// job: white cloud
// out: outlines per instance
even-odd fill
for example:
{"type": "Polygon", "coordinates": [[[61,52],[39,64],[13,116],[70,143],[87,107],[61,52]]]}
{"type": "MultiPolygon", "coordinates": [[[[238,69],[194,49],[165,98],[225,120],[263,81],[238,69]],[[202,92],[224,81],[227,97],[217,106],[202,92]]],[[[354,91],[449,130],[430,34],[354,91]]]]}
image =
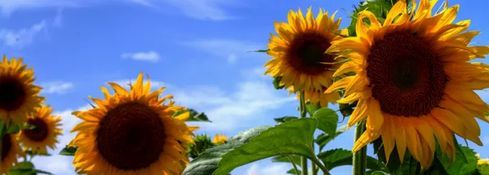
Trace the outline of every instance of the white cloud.
{"type": "Polygon", "coordinates": [[[0,8],[3,14],[5,15],[9,15],[13,12],[18,10],[25,9],[47,8],[73,7],[78,6],[79,6],[82,2],[86,4],[88,2],[93,0],[39,0],[0,0],[0,8]]]}
{"type": "Polygon", "coordinates": [[[285,164],[277,164],[265,165],[261,165],[257,163],[253,163],[248,169],[247,168],[246,175],[287,175],[287,172],[290,168],[290,166],[285,164]]]}
{"type": "Polygon", "coordinates": [[[41,83],[42,91],[43,93],[50,94],[64,94],[68,92],[74,88],[74,84],[70,82],[56,81],[52,81],[54,82],[47,82],[41,83]]]}
{"type": "MultiPolygon", "coordinates": [[[[135,80],[136,79],[121,79],[123,80],[110,81],[116,83],[122,86],[127,89],[129,88],[131,84],[134,84],[135,80]]],[[[159,81],[149,80],[151,83],[151,87],[152,89],[156,89],[162,87],[168,87],[169,85],[169,84],[159,81]]],[[[145,81],[147,81],[146,77],[145,76],[145,81]]]]}
{"type": "Polygon", "coordinates": [[[89,5],[105,3],[132,3],[148,7],[161,7],[166,9],[175,8],[188,17],[201,20],[223,20],[232,19],[233,17],[224,10],[224,7],[234,6],[238,3],[233,0],[0,0],[0,10],[5,15],[9,15],[14,12],[20,10],[43,8],[66,8],[87,6],[89,5]]]}
{"type": "Polygon", "coordinates": [[[264,121],[263,117],[270,117],[267,113],[269,114],[270,110],[276,109],[287,103],[294,101],[294,97],[286,96],[282,95],[271,86],[269,82],[258,80],[249,80],[238,84],[237,90],[232,93],[226,93],[218,87],[211,87],[207,86],[201,87],[194,87],[189,90],[177,90],[174,94],[176,102],[185,106],[189,106],[207,114],[212,123],[198,123],[202,128],[203,131],[217,131],[221,132],[226,131],[234,131],[237,129],[241,129],[251,127],[256,124],[257,121],[264,121]]]}
{"type": "Polygon", "coordinates": [[[63,20],[63,9],[61,8],[59,9],[58,10],[54,19],[53,20],[53,26],[58,27],[62,26],[63,20]]]}
{"type": "Polygon", "coordinates": [[[44,20],[40,22],[36,24],[35,24],[28,28],[24,28],[16,30],[4,29],[0,29],[0,40],[4,45],[12,47],[23,47],[31,44],[36,36],[47,29],[47,22],[44,20]]]}
{"type": "Polygon", "coordinates": [[[155,51],[146,51],[148,52],[143,52],[125,53],[121,54],[121,57],[124,59],[129,59],[138,61],[142,61],[155,62],[159,61],[160,57],[159,53],[158,53],[155,51]]]}
{"type": "Polygon", "coordinates": [[[186,16],[197,19],[204,20],[212,20],[216,21],[221,20],[227,20],[235,17],[229,15],[223,8],[227,6],[231,6],[237,4],[232,0],[160,0],[175,7],[181,10],[186,16]]]}
{"type": "Polygon", "coordinates": [[[256,54],[252,52],[264,47],[252,42],[246,42],[237,40],[227,39],[209,39],[207,40],[200,40],[189,42],[183,43],[183,45],[198,49],[213,55],[224,58],[230,63],[235,63],[242,55],[251,54],[256,54]]]}

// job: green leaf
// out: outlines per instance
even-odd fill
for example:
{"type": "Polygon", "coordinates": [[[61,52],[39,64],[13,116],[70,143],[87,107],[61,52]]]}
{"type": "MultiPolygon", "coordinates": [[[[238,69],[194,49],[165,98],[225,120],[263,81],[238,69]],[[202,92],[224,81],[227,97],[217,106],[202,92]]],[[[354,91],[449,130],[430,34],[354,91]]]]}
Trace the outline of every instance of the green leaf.
{"type": "Polygon", "coordinates": [[[318,105],[308,102],[306,104],[306,111],[312,116],[319,108],[320,110],[320,106],[318,106],[318,105]]]}
{"type": "Polygon", "coordinates": [[[360,3],[358,7],[355,7],[355,9],[351,17],[351,23],[349,27],[348,26],[349,35],[352,36],[356,36],[355,25],[356,27],[358,13],[362,11],[367,10],[371,11],[377,18],[381,23],[383,22],[387,15],[389,10],[391,9],[393,5],[397,0],[368,0],[361,3],[360,3]]]}
{"type": "Polygon", "coordinates": [[[324,132],[329,135],[335,135],[338,121],[338,116],[335,111],[332,110],[328,108],[322,108],[313,113],[315,114],[313,114],[312,118],[317,118],[319,122],[318,124],[318,128],[324,132]]]}
{"type": "Polygon", "coordinates": [[[478,170],[480,174],[485,175],[489,175],[489,164],[479,164],[477,167],[478,170]]]}
{"type": "Polygon", "coordinates": [[[458,145],[455,159],[453,161],[448,158],[445,154],[439,153],[437,155],[438,158],[445,169],[450,175],[467,174],[472,174],[476,172],[477,172],[477,160],[476,154],[473,150],[468,147],[463,146],[459,146],[458,145]]]}
{"type": "Polygon", "coordinates": [[[293,169],[291,169],[287,171],[287,174],[297,175],[301,174],[301,171],[299,170],[293,169]]]}
{"type": "Polygon", "coordinates": [[[194,143],[189,146],[189,148],[188,153],[189,151],[189,156],[194,159],[196,158],[206,150],[215,146],[210,137],[204,134],[205,135],[198,135],[194,137],[194,143]]]}
{"type": "Polygon", "coordinates": [[[289,154],[302,155],[310,158],[314,156],[311,147],[314,132],[317,126],[317,120],[306,118],[291,121],[271,128],[261,133],[257,136],[253,138],[248,142],[236,148],[223,156],[222,160],[219,164],[219,168],[213,173],[216,175],[226,175],[234,169],[251,162],[282,154],[289,154]]]}
{"type": "Polygon", "coordinates": [[[210,148],[203,152],[200,156],[193,160],[191,162],[186,168],[183,173],[183,175],[209,175],[213,173],[218,167],[218,165],[221,160],[223,155],[242,145],[258,135],[270,127],[258,127],[243,132],[231,138],[228,143],[210,148]]]}
{"type": "Polygon", "coordinates": [[[62,149],[59,154],[61,155],[68,156],[74,156],[75,153],[77,149],[77,147],[66,145],[65,148],[62,149]]]}
{"type": "Polygon", "coordinates": [[[11,134],[18,133],[20,130],[21,129],[19,125],[15,124],[10,125],[7,129],[7,134],[11,134]]]}
{"type": "MultiPolygon", "coordinates": [[[[328,169],[332,169],[341,166],[348,165],[352,165],[353,154],[350,150],[342,149],[333,149],[323,152],[321,152],[318,156],[328,169]]],[[[386,168],[382,165],[379,161],[372,157],[368,156],[367,159],[367,168],[374,170],[382,170],[386,168]]]]}
{"type": "Polygon", "coordinates": [[[269,50],[270,49],[263,49],[259,50],[254,51],[256,52],[267,53],[269,50]]]}
{"type": "Polygon", "coordinates": [[[293,163],[297,165],[300,165],[301,161],[301,157],[297,155],[293,155],[289,154],[290,155],[281,155],[275,156],[272,160],[272,162],[276,162],[289,163],[293,163]]]}
{"type": "Polygon", "coordinates": [[[52,175],[52,173],[46,171],[35,169],[34,170],[36,174],[41,174],[52,175]]]}
{"type": "Polygon", "coordinates": [[[278,90],[281,89],[283,89],[285,86],[281,84],[282,77],[278,76],[276,77],[274,77],[273,82],[274,88],[278,90]]]}
{"type": "Polygon", "coordinates": [[[34,165],[31,163],[33,162],[25,161],[17,164],[9,170],[9,175],[36,175],[36,171],[34,169],[34,165]]]}
{"type": "Polygon", "coordinates": [[[334,135],[330,135],[325,133],[322,133],[317,136],[315,140],[315,142],[319,147],[321,151],[327,144],[338,136],[347,131],[348,129],[349,128],[345,125],[339,128],[334,135]]]}
{"type": "Polygon", "coordinates": [[[297,118],[299,117],[291,116],[283,116],[285,117],[275,118],[274,120],[279,123],[284,123],[290,121],[299,119],[297,118]]]}
{"type": "Polygon", "coordinates": [[[207,122],[211,122],[208,118],[206,114],[202,112],[197,112],[196,110],[192,109],[188,109],[188,112],[190,112],[190,116],[188,120],[186,121],[192,121],[207,122]]]}

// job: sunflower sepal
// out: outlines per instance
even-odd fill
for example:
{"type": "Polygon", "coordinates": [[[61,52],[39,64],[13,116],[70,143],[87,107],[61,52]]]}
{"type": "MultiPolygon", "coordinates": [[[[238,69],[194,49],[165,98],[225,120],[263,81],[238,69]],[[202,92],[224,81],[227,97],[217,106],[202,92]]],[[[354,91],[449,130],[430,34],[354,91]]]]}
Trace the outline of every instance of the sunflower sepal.
{"type": "Polygon", "coordinates": [[[58,154],[60,155],[67,156],[74,156],[77,150],[77,147],[75,146],[70,145],[66,145],[58,154]]]}

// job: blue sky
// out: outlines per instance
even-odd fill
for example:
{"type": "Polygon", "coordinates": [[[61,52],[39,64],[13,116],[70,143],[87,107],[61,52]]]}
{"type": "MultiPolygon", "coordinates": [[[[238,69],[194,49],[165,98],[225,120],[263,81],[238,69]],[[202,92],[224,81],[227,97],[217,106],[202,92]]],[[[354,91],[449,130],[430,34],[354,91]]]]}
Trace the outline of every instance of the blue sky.
{"type": "MultiPolygon", "coordinates": [[[[359,1],[307,0],[284,1],[260,0],[239,1],[235,0],[39,0],[0,0],[0,52],[10,57],[22,56],[27,64],[35,69],[38,84],[44,86],[43,95],[47,96],[47,103],[53,106],[57,114],[62,116],[65,133],[58,147],[62,147],[74,136],[67,131],[79,121],[70,115],[71,111],[86,108],[88,104],[88,96],[101,97],[99,87],[110,81],[126,83],[135,77],[140,71],[148,74],[156,86],[168,86],[168,93],[173,93],[178,104],[188,106],[207,113],[214,122],[209,124],[200,124],[203,132],[213,135],[217,133],[233,135],[242,130],[260,125],[273,124],[273,118],[288,115],[295,115],[296,101],[285,92],[273,90],[270,77],[263,76],[263,65],[269,58],[264,54],[251,51],[265,48],[270,34],[274,31],[273,21],[285,21],[288,10],[308,7],[321,8],[330,11],[338,10],[338,16],[343,17],[343,27],[350,23],[348,18],[353,6],[359,1]]],[[[465,1],[457,0],[449,3],[462,5],[458,19],[472,19],[472,28],[482,32],[472,43],[483,45],[489,45],[489,17],[485,11],[489,5],[489,1],[479,0],[465,1]]],[[[47,158],[35,158],[36,167],[58,174],[74,174],[70,157],[55,156],[47,158]]],[[[289,166],[285,164],[276,164],[270,165],[268,161],[262,161],[236,170],[233,174],[255,175],[282,174],[289,166]]],[[[328,148],[342,147],[352,148],[352,132],[347,132],[328,148]]],[[[489,144],[489,124],[482,124],[482,138],[485,144],[489,144]]],[[[471,144],[483,157],[489,157],[488,147],[478,147],[471,144]]],[[[336,169],[333,174],[349,174],[350,167],[336,169]]],[[[489,93],[484,90],[481,94],[485,100],[489,102],[489,93]]]]}

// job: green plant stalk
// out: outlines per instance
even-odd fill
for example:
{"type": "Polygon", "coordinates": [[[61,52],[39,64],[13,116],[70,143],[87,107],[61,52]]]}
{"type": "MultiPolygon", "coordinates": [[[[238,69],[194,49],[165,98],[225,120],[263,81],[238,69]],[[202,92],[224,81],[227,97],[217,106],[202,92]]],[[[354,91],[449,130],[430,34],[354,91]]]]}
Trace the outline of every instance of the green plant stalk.
{"type": "Polygon", "coordinates": [[[323,171],[324,175],[330,175],[329,171],[321,162],[317,156],[315,156],[315,154],[313,150],[311,148],[312,155],[314,155],[311,159],[311,160],[313,163],[314,164],[315,164],[323,171]]]}
{"type": "MultiPolygon", "coordinates": [[[[304,91],[302,90],[300,93],[300,112],[301,118],[306,118],[306,112],[305,99],[304,95],[305,95],[304,91]]],[[[307,157],[303,156],[301,158],[301,174],[304,175],[308,175],[308,166],[307,157]]]]}
{"type": "MultiPolygon", "coordinates": [[[[365,175],[366,170],[367,146],[364,146],[363,148],[355,153],[354,152],[353,159],[353,175],[365,175]]],[[[361,122],[357,124],[357,126],[355,134],[355,141],[358,140],[365,130],[365,122],[361,122]]]]}

